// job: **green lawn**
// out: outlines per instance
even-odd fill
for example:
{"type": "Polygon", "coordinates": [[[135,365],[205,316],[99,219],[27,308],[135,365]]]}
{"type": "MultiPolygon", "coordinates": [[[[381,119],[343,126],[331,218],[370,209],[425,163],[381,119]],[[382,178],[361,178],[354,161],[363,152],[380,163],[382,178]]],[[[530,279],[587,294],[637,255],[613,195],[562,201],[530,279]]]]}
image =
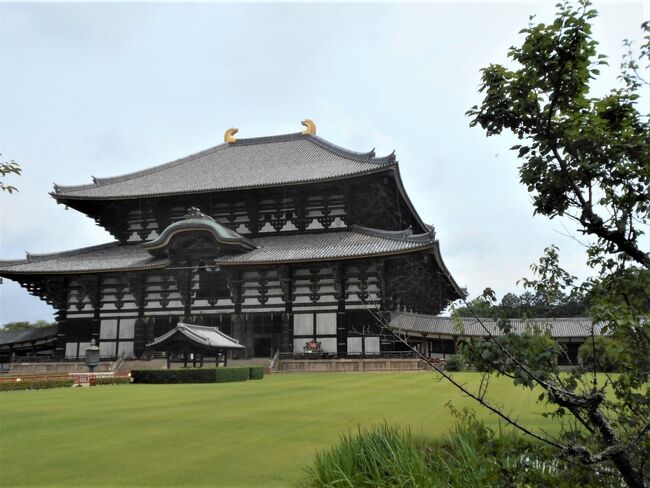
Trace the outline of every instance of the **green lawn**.
{"type": "MultiPolygon", "coordinates": [[[[0,393],[0,486],[13,486],[296,486],[304,477],[304,466],[309,464],[315,451],[335,443],[340,434],[363,425],[386,422],[410,427],[413,433],[440,435],[454,423],[444,404],[451,400],[457,408],[474,405],[444,380],[440,381],[431,373],[367,373],[363,374],[304,374],[267,376],[264,380],[225,384],[167,385],[125,385],[0,393]]],[[[541,416],[534,394],[513,388],[508,380],[495,380],[491,387],[492,395],[530,425],[549,427],[548,421],[541,416]]],[[[480,376],[472,373],[455,373],[466,382],[475,386],[480,376]]],[[[494,425],[498,421],[479,410],[494,425]]]]}

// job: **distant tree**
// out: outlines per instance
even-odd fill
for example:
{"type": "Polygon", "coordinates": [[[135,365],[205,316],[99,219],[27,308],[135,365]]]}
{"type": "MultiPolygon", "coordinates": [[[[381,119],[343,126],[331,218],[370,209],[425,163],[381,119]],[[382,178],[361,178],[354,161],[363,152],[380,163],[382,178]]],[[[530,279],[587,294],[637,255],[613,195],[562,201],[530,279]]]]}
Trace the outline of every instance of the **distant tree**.
{"type": "Polygon", "coordinates": [[[56,325],[56,323],[50,322],[43,320],[38,320],[34,322],[23,321],[13,322],[4,324],[0,330],[1,331],[12,331],[30,329],[34,329],[48,326],[52,325],[56,325]]]}
{"type": "Polygon", "coordinates": [[[570,317],[589,317],[589,295],[585,293],[583,288],[574,288],[569,293],[561,292],[550,301],[548,297],[542,293],[524,291],[520,296],[510,292],[503,296],[500,303],[493,303],[484,299],[480,296],[470,301],[467,306],[460,306],[454,309],[456,315],[462,317],[471,317],[475,315],[482,318],[490,318],[495,319],[500,318],[521,319],[570,317]]]}
{"type": "Polygon", "coordinates": [[[0,177],[3,177],[0,181],[0,191],[6,191],[9,193],[13,193],[14,191],[18,191],[16,187],[9,185],[4,182],[4,177],[10,174],[21,175],[22,169],[18,163],[13,160],[9,161],[0,162],[0,177]]]}

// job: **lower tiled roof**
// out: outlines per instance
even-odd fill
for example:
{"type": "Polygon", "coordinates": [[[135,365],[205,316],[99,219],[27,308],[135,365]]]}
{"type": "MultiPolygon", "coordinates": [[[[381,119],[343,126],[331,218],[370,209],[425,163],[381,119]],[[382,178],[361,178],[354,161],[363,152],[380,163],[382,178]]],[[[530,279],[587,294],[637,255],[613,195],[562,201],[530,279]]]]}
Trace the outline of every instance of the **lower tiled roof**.
{"type": "MultiPolygon", "coordinates": [[[[485,318],[478,320],[474,318],[458,317],[458,324],[450,317],[437,316],[399,312],[391,312],[390,317],[390,325],[393,329],[407,334],[412,333],[418,334],[455,336],[460,337],[485,337],[489,335],[484,328],[487,327],[491,334],[495,336],[504,335],[493,319],[485,318]]],[[[508,319],[514,333],[520,334],[535,327],[550,331],[552,337],[558,338],[589,337],[592,333],[592,326],[594,335],[601,335],[603,324],[593,324],[591,318],[534,318],[525,320],[521,319],[508,319]]]]}
{"type": "Polygon", "coordinates": [[[52,325],[43,327],[10,331],[4,331],[0,330],[0,346],[42,340],[54,339],[56,337],[58,326],[56,325],[52,325]]]}
{"type": "Polygon", "coordinates": [[[138,244],[129,244],[121,245],[116,242],[57,253],[35,255],[30,253],[25,260],[0,262],[0,274],[9,276],[15,274],[35,274],[101,272],[157,268],[167,266],[170,262],[166,259],[154,258],[138,244]]]}
{"type": "MultiPolygon", "coordinates": [[[[225,265],[321,261],[397,254],[433,248],[435,242],[433,234],[412,235],[407,232],[398,233],[377,231],[354,226],[351,230],[307,234],[279,235],[254,238],[257,248],[250,251],[222,256],[215,263],[225,265]]],[[[39,255],[29,255],[26,260],[0,262],[0,275],[70,273],[104,272],[161,268],[170,264],[169,259],[152,257],[140,244],[120,244],[115,242],[107,244],[58,253],[39,255]]]]}

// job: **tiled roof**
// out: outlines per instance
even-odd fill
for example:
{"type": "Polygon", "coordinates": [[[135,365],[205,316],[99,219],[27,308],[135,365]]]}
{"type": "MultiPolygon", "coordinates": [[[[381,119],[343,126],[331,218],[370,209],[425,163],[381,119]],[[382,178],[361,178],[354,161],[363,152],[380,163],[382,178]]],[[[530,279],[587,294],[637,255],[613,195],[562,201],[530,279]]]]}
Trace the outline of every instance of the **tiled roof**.
{"type": "Polygon", "coordinates": [[[187,324],[181,322],[173,329],[149,343],[146,347],[153,348],[159,345],[170,339],[175,335],[179,334],[194,342],[203,346],[228,349],[242,349],[245,347],[237,342],[238,341],[223,333],[216,328],[187,324]]]}
{"type": "MultiPolygon", "coordinates": [[[[264,237],[257,237],[253,241],[257,248],[247,252],[222,256],[215,263],[224,265],[314,261],[396,254],[430,248],[435,244],[433,233],[417,235],[412,235],[407,232],[384,232],[353,226],[352,230],[294,235],[280,235],[264,237]]],[[[165,267],[170,262],[166,259],[154,258],[140,244],[126,244],[110,243],[61,253],[42,255],[29,255],[28,260],[0,262],[0,274],[5,275],[36,273],[61,273],[94,272],[165,267]]]]}
{"type": "Polygon", "coordinates": [[[111,199],[210,191],[229,190],[301,183],[333,179],[374,172],[395,166],[395,155],[382,158],[375,157],[374,151],[360,153],[343,149],[316,136],[297,133],[279,136],[248,139],[239,139],[233,143],[225,143],[204,151],[161,165],[126,175],[109,178],[93,178],[94,183],[80,186],[55,186],[54,197],[58,199],[111,199]]]}
{"type": "Polygon", "coordinates": [[[377,231],[353,225],[351,231],[334,232],[285,236],[274,236],[255,238],[258,248],[246,253],[223,256],[216,261],[220,264],[237,264],[279,262],[317,261],[341,258],[349,258],[400,253],[431,247],[433,243],[433,234],[412,235],[408,234],[377,231]]]}
{"type": "Polygon", "coordinates": [[[58,253],[44,254],[28,254],[25,260],[0,261],[0,274],[9,275],[15,274],[46,273],[106,272],[111,271],[156,268],[163,267],[169,264],[168,260],[153,257],[138,245],[120,245],[116,242],[58,253]]]}
{"type": "Polygon", "coordinates": [[[53,324],[52,326],[48,326],[31,329],[27,329],[11,331],[0,331],[0,345],[4,345],[51,339],[56,337],[58,326],[53,324]]]}
{"type": "MultiPolygon", "coordinates": [[[[437,316],[399,312],[390,312],[390,325],[394,330],[403,332],[407,334],[411,333],[433,335],[442,335],[464,337],[485,337],[489,334],[477,319],[473,318],[459,317],[460,324],[456,326],[451,317],[437,316]]],[[[587,337],[591,335],[592,325],[591,318],[534,318],[525,320],[521,319],[508,319],[513,332],[520,334],[535,327],[545,330],[550,330],[551,335],[556,338],[587,337]]],[[[493,319],[485,318],[480,320],[494,336],[504,335],[493,319]]],[[[600,335],[602,331],[602,324],[593,324],[594,334],[600,335]]]]}

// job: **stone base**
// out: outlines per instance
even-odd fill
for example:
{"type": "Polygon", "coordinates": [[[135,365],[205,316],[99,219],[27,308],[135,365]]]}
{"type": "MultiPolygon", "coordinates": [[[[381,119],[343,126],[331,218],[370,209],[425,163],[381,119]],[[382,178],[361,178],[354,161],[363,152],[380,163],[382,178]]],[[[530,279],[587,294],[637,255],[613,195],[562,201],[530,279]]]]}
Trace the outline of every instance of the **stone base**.
{"type": "Polygon", "coordinates": [[[283,373],[294,372],[354,372],[393,371],[416,371],[420,369],[419,359],[378,359],[339,359],[329,360],[323,359],[295,360],[281,360],[278,365],[278,371],[283,373]]]}

